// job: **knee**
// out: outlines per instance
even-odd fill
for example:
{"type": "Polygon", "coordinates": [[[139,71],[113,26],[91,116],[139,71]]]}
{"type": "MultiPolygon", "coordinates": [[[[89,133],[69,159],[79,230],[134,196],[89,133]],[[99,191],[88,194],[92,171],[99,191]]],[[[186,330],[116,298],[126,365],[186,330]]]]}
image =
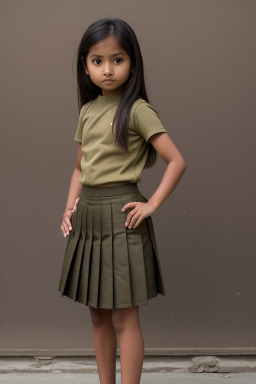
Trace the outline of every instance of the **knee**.
{"type": "Polygon", "coordinates": [[[109,323],[110,320],[111,322],[111,312],[110,314],[107,310],[96,308],[90,307],[90,312],[91,316],[92,324],[94,327],[100,327],[109,323]]]}
{"type": "Polygon", "coordinates": [[[115,329],[117,333],[120,333],[129,328],[129,329],[133,329],[133,330],[139,327],[140,327],[139,322],[138,316],[138,312],[137,308],[132,308],[134,309],[121,309],[113,310],[112,315],[112,322],[115,329]]]}
{"type": "Polygon", "coordinates": [[[112,322],[116,332],[119,333],[121,333],[125,328],[125,322],[123,317],[122,314],[118,313],[113,313],[112,316],[112,322]]]}

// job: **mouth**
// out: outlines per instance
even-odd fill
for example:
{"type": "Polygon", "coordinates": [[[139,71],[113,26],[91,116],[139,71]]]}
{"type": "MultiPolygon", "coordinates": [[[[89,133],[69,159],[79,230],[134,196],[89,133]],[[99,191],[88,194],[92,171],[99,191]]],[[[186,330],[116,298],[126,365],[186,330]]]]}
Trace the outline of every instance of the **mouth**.
{"type": "Polygon", "coordinates": [[[110,83],[114,81],[111,79],[107,79],[102,82],[106,83],[110,83]]]}

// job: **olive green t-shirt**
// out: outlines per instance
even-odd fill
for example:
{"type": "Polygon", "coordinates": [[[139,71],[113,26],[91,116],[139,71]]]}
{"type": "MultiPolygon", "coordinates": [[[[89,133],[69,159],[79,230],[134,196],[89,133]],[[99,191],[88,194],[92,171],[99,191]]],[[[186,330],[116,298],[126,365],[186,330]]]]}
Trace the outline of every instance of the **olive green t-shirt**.
{"type": "Polygon", "coordinates": [[[82,184],[92,186],[108,186],[124,184],[129,182],[136,183],[141,180],[141,174],[147,158],[148,150],[148,140],[154,134],[160,132],[167,132],[160,120],[157,110],[142,98],[137,99],[132,106],[130,113],[128,152],[115,143],[115,138],[112,131],[112,123],[120,97],[120,95],[110,96],[99,96],[83,105],[80,111],[77,128],[74,139],[80,143],[82,148],[81,168],[82,172],[79,181],[82,184]]]}

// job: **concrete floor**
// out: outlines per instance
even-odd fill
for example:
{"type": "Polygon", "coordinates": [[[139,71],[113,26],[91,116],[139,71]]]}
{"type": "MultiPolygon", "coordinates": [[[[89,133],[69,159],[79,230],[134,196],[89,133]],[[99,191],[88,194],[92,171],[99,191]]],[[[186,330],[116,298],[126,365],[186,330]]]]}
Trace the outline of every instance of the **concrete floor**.
{"type": "MultiPolygon", "coordinates": [[[[140,384],[217,384],[221,384],[225,383],[234,384],[256,384],[256,373],[252,372],[248,373],[234,373],[230,374],[224,373],[183,373],[179,372],[157,373],[147,373],[143,372],[141,378],[140,384]]],[[[2,373],[0,376],[0,383],[3,384],[77,384],[100,384],[98,375],[94,373],[2,373]]],[[[116,384],[121,384],[121,373],[116,373],[116,384]]]]}
{"type": "MultiPolygon", "coordinates": [[[[175,356],[144,356],[143,369],[140,384],[220,384],[224,383],[233,384],[256,384],[256,356],[175,356]]],[[[19,356],[21,357],[2,356],[0,359],[0,384],[91,384],[100,384],[97,368],[96,360],[94,356],[82,357],[61,357],[19,356]]],[[[120,358],[117,356],[116,373],[116,384],[121,384],[121,371],[120,358]]]]}

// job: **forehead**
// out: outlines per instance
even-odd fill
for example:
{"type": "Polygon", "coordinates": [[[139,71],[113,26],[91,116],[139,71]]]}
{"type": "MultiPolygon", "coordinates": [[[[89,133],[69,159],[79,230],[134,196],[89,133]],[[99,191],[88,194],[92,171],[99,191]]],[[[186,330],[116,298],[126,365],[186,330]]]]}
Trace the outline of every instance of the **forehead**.
{"type": "Polygon", "coordinates": [[[127,54],[124,50],[113,36],[109,36],[109,37],[105,39],[100,41],[92,46],[91,47],[88,53],[88,57],[94,54],[97,55],[110,56],[115,53],[121,52],[125,55],[127,54]]]}

